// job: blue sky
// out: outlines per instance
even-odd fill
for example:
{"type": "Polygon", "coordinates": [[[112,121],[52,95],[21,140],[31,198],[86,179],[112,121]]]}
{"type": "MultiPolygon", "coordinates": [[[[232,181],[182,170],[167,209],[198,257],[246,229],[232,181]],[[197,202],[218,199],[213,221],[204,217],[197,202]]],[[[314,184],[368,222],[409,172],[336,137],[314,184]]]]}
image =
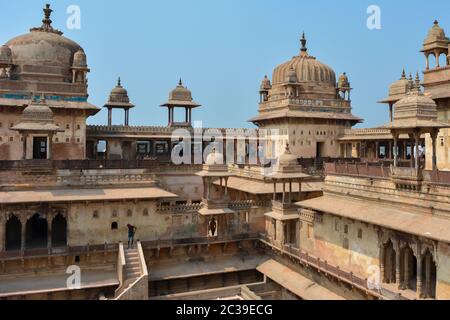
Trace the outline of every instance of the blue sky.
{"type": "MultiPolygon", "coordinates": [[[[59,0],[50,2],[54,11],[52,18],[53,25],[82,46],[87,54],[90,68],[89,81],[90,102],[101,107],[120,76],[135,106],[130,115],[132,125],[165,125],[167,120],[165,109],[159,107],[180,77],[192,91],[195,99],[204,106],[193,112],[193,120],[202,120],[205,127],[252,127],[246,120],[257,114],[259,84],[265,73],[270,76],[274,67],[298,54],[300,33],[305,30],[308,41],[309,53],[333,68],[337,75],[346,71],[354,89],[352,96],[354,114],[365,119],[364,127],[382,124],[388,119],[387,107],[375,102],[387,95],[388,85],[400,77],[402,66],[413,73],[424,69],[424,59],[419,51],[423,40],[436,18],[450,34],[450,17],[443,14],[450,12],[450,0],[423,1],[345,0],[340,1],[258,0],[179,0],[147,1],[141,0],[115,1],[59,0]],[[370,30],[366,28],[367,7],[374,4],[381,8],[381,30],[370,30]],[[67,7],[74,4],[81,8],[81,30],[67,30],[67,7]]],[[[1,0],[0,44],[41,24],[43,1],[16,0],[12,1],[1,0]]],[[[106,112],[102,111],[88,121],[92,124],[106,124],[106,112]]],[[[117,123],[123,120],[122,113],[114,113],[114,119],[117,123]]]]}

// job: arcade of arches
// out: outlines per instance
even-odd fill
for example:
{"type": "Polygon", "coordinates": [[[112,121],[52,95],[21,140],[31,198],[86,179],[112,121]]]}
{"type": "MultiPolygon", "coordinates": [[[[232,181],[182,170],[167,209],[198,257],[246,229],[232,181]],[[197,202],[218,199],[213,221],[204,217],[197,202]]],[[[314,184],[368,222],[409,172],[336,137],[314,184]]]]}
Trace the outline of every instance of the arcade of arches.
{"type": "Polygon", "coordinates": [[[58,212],[54,214],[45,214],[35,213],[30,215],[10,213],[7,218],[4,235],[3,244],[5,251],[13,251],[29,249],[46,248],[54,248],[67,246],[67,222],[65,213],[58,212]]]}
{"type": "Polygon", "coordinates": [[[425,243],[416,239],[412,240],[401,239],[391,236],[383,241],[380,248],[380,268],[382,283],[393,284],[400,290],[414,290],[419,298],[435,298],[436,294],[436,275],[437,265],[435,257],[435,244],[431,243],[425,243]]]}

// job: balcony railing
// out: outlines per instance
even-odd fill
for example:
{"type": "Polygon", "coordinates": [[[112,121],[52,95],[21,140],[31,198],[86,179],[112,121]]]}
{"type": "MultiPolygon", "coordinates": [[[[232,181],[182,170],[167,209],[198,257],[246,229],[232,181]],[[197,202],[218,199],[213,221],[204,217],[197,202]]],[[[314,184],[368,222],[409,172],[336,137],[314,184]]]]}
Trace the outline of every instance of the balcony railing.
{"type": "Polygon", "coordinates": [[[397,300],[408,300],[398,293],[385,288],[380,285],[370,284],[367,278],[364,278],[353,273],[331,264],[326,260],[320,258],[310,254],[292,245],[284,245],[281,247],[269,237],[265,234],[260,234],[259,236],[262,243],[291,257],[297,259],[302,263],[314,268],[320,272],[334,277],[349,284],[373,295],[381,299],[385,298],[397,300]]]}
{"type": "Polygon", "coordinates": [[[450,185],[450,171],[441,171],[437,170],[433,171],[420,169],[418,170],[409,166],[410,162],[405,162],[401,165],[395,168],[391,167],[392,164],[387,161],[372,163],[368,162],[360,163],[324,163],[324,171],[326,175],[343,175],[363,177],[374,178],[398,178],[414,180],[419,180],[428,183],[447,185],[450,185]]]}

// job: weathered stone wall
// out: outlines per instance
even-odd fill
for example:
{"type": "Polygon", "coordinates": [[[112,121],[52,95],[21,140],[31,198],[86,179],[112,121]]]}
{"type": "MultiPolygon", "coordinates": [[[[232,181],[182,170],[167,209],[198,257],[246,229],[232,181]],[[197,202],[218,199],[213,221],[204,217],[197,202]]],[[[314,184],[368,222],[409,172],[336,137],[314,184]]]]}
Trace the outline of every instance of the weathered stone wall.
{"type": "Polygon", "coordinates": [[[436,295],[436,299],[443,300],[450,300],[450,244],[439,243],[437,253],[437,272],[436,295]]]}
{"type": "Polygon", "coordinates": [[[156,201],[140,201],[138,202],[127,202],[93,203],[86,204],[78,203],[72,204],[68,212],[68,242],[69,246],[74,246],[91,244],[116,243],[120,241],[127,242],[127,223],[131,224],[137,227],[137,232],[134,239],[147,240],[151,240],[169,236],[172,223],[172,217],[167,214],[161,214],[156,211],[156,201]],[[117,222],[117,230],[112,230],[111,226],[113,222],[117,222]],[[143,214],[146,209],[149,215],[143,214]]]}
{"type": "Polygon", "coordinates": [[[364,223],[359,222],[324,214],[322,218],[322,222],[315,222],[310,233],[311,238],[308,237],[308,227],[307,223],[303,222],[300,232],[300,248],[305,251],[324,260],[333,265],[338,266],[346,270],[365,277],[370,275],[373,271],[373,267],[379,267],[379,261],[378,235],[375,228],[364,223]],[[358,237],[360,232],[361,238],[358,237]]]}

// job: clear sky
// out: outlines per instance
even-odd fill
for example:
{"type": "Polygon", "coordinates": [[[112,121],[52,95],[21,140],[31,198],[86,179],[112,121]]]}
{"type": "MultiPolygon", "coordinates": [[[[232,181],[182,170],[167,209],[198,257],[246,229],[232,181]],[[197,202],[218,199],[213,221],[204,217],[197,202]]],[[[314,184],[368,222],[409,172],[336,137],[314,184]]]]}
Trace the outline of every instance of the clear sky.
{"type": "MultiPolygon", "coordinates": [[[[424,69],[425,60],[419,51],[423,41],[434,20],[438,19],[442,27],[450,33],[450,1],[400,0],[343,0],[339,1],[261,0],[166,0],[162,1],[134,0],[122,1],[52,0],[53,25],[82,46],[88,56],[90,102],[98,106],[103,106],[111,89],[115,86],[117,77],[121,76],[123,85],[127,88],[131,99],[136,106],[130,116],[132,125],[165,125],[167,121],[166,110],[157,106],[167,100],[168,92],[175,87],[180,76],[193,93],[194,99],[204,105],[193,113],[193,120],[202,120],[205,127],[252,127],[246,120],[257,114],[259,84],[265,74],[271,75],[274,68],[298,53],[300,33],[305,30],[308,41],[309,53],[333,68],[337,75],[347,71],[352,87],[353,113],[365,119],[363,126],[376,126],[388,120],[387,107],[375,102],[387,95],[388,85],[399,78],[403,66],[413,73],[424,69]],[[381,30],[369,30],[366,25],[368,5],[377,4],[381,10],[381,30]],[[69,30],[65,24],[69,16],[66,12],[68,5],[78,5],[81,10],[81,29],[69,30]]],[[[41,24],[43,7],[46,1],[14,0],[0,0],[0,44],[41,24]]],[[[106,112],[103,110],[88,121],[92,124],[106,124],[106,112]]],[[[123,121],[123,114],[114,113],[114,122],[123,121]]]]}

